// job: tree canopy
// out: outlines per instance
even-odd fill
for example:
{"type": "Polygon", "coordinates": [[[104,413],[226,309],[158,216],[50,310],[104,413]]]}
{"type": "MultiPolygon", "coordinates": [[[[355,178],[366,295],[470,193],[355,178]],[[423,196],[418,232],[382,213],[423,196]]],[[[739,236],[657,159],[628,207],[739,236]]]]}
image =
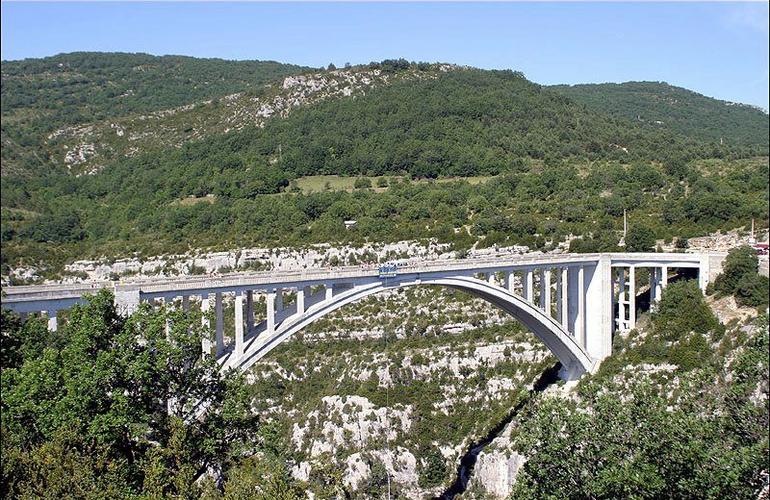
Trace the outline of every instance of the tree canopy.
{"type": "Polygon", "coordinates": [[[241,377],[234,374],[221,375],[215,360],[201,357],[201,336],[212,334],[183,312],[153,311],[146,306],[128,319],[117,316],[111,294],[102,292],[68,312],[68,321],[55,333],[47,333],[44,323],[33,319],[22,324],[14,314],[2,311],[2,488],[3,496],[38,496],[53,497],[106,495],[123,496],[144,492],[153,496],[188,496],[197,490],[196,480],[204,474],[222,474],[239,461],[244,450],[253,450],[258,443],[257,416],[251,412],[241,377]]]}

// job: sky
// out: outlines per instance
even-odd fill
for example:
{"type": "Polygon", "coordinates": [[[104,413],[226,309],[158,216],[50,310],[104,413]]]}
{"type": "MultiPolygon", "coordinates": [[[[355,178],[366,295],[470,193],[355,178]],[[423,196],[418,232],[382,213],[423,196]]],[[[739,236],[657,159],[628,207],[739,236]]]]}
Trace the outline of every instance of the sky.
{"type": "Polygon", "coordinates": [[[491,69],[511,69],[521,71],[531,80],[541,84],[619,82],[634,80],[663,81],[721,99],[768,108],[768,3],[716,3],[712,2],[562,3],[436,3],[363,3],[132,2],[2,2],[2,60],[42,57],[71,51],[116,51],[242,59],[270,60],[318,67],[402,57],[415,61],[446,62],[491,69]]]}

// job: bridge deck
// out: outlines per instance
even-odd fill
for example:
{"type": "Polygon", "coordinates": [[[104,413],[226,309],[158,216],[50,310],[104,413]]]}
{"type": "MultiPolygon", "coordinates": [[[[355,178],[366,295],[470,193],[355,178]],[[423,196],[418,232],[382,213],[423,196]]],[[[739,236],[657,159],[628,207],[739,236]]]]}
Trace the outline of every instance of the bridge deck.
{"type": "MultiPolygon", "coordinates": [[[[177,292],[181,294],[198,292],[202,290],[230,289],[251,286],[255,288],[301,283],[326,282],[349,279],[377,277],[377,265],[367,266],[351,266],[293,271],[271,271],[236,273],[220,276],[208,275],[119,282],[101,281],[83,283],[18,286],[7,286],[3,288],[2,303],[9,303],[42,300],[75,299],[104,288],[119,291],[141,290],[145,294],[177,292]]],[[[571,266],[597,262],[602,255],[608,255],[613,266],[640,266],[699,267],[704,254],[692,253],[612,253],[608,254],[535,254],[514,255],[477,259],[453,259],[410,262],[399,269],[399,273],[410,274],[428,274],[451,271],[492,272],[499,270],[524,269],[548,266],[571,266]]]]}

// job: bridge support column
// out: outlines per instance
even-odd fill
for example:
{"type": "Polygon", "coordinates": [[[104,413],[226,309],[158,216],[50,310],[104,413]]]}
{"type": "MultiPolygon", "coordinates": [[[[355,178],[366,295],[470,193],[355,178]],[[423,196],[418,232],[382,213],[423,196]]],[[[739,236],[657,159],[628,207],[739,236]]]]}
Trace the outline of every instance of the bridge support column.
{"type": "Polygon", "coordinates": [[[253,291],[249,289],[246,293],[246,304],[245,308],[246,318],[246,326],[245,331],[248,336],[253,333],[255,324],[254,305],[253,291]]]}
{"type": "Polygon", "coordinates": [[[201,344],[203,357],[207,357],[211,355],[211,341],[209,336],[210,334],[210,319],[209,315],[210,307],[210,302],[208,294],[206,293],[201,295],[201,301],[202,325],[206,331],[201,340],[201,344]]]}
{"type": "Polygon", "coordinates": [[[305,311],[305,289],[302,287],[298,287],[297,292],[296,298],[297,308],[296,314],[299,315],[303,314],[305,311]]]}
{"type": "Polygon", "coordinates": [[[626,315],[626,286],[627,286],[624,268],[617,268],[617,283],[618,291],[617,300],[618,310],[616,320],[616,330],[625,331],[627,330],[626,323],[627,322],[626,315]]]}
{"type": "Polygon", "coordinates": [[[325,300],[329,300],[332,299],[333,295],[333,285],[329,284],[330,285],[325,285],[325,300]]]}
{"type": "Polygon", "coordinates": [[[523,295],[526,300],[531,303],[534,303],[533,290],[533,271],[530,269],[526,269],[523,273],[523,295]]]}
{"type": "Polygon", "coordinates": [[[171,339],[171,328],[172,324],[171,320],[168,315],[174,308],[174,298],[171,299],[164,297],[155,300],[155,302],[159,311],[162,310],[165,314],[165,335],[168,341],[171,339]]]}
{"type": "Polygon", "coordinates": [[[602,360],[611,354],[612,346],[612,306],[613,290],[611,262],[610,257],[605,255],[600,257],[596,265],[589,265],[584,267],[584,285],[581,289],[585,290],[584,312],[583,316],[584,334],[583,340],[586,351],[597,362],[602,360]]]}
{"type": "Polygon", "coordinates": [[[487,280],[490,285],[495,285],[496,283],[496,277],[494,272],[489,272],[487,276],[487,280]]]}
{"type": "Polygon", "coordinates": [[[657,302],[659,297],[658,290],[659,292],[659,274],[660,270],[657,266],[650,269],[649,296],[649,302],[651,310],[657,302]]]}
{"type": "Polygon", "coordinates": [[[215,342],[216,356],[219,357],[224,350],[224,320],[223,315],[222,292],[215,292],[215,305],[214,309],[215,315],[215,342]]]}
{"type": "Polygon", "coordinates": [[[698,269],[698,276],[699,286],[704,295],[709,282],[710,268],[710,263],[709,256],[702,254],[700,258],[700,263],[698,269]]]}
{"type": "Polygon", "coordinates": [[[284,309],[283,298],[283,289],[281,288],[277,288],[275,294],[275,310],[276,312],[280,312],[284,309]]]}
{"type": "Polygon", "coordinates": [[[567,302],[568,308],[568,324],[566,329],[576,340],[579,340],[578,330],[579,326],[579,310],[578,297],[580,293],[580,290],[578,286],[578,276],[579,270],[578,266],[572,266],[568,268],[568,278],[567,282],[568,298],[567,302]]]}
{"type": "Polygon", "coordinates": [[[559,322],[566,331],[568,327],[568,268],[564,267],[557,269],[557,317],[559,322]]]}
{"type": "Polygon", "coordinates": [[[570,267],[568,271],[568,330],[580,346],[585,348],[586,304],[586,279],[585,275],[586,271],[584,265],[570,267]]]}
{"type": "Polygon", "coordinates": [[[586,322],[586,308],[585,304],[586,300],[585,293],[586,292],[585,285],[585,269],[583,265],[581,265],[578,270],[577,278],[578,298],[577,323],[576,334],[579,344],[584,347],[586,346],[586,330],[585,326],[586,322]]]}
{"type": "Polygon", "coordinates": [[[628,302],[629,310],[628,329],[635,329],[636,317],[636,294],[635,271],[635,266],[629,266],[628,287],[629,293],[628,302]]]}
{"type": "Polygon", "coordinates": [[[55,310],[48,310],[47,313],[48,319],[47,326],[48,330],[52,332],[56,332],[58,328],[57,311],[55,310]]]}
{"type": "Polygon", "coordinates": [[[140,290],[121,290],[115,289],[114,294],[114,301],[118,314],[124,317],[129,316],[138,310],[140,302],[140,290]]]}
{"type": "Polygon", "coordinates": [[[668,286],[668,266],[662,266],[655,269],[655,290],[654,299],[656,304],[660,302],[660,298],[663,294],[663,290],[668,286]]]}
{"type": "Polygon", "coordinates": [[[271,336],[275,331],[276,293],[274,289],[266,294],[266,335],[271,336]]]}
{"type": "Polygon", "coordinates": [[[552,304],[551,295],[551,269],[540,269],[540,308],[550,317],[552,316],[551,309],[552,304]]]}
{"type": "Polygon", "coordinates": [[[235,292],[234,311],[235,345],[234,351],[234,355],[236,359],[240,358],[243,354],[244,332],[244,293],[240,291],[235,292]]]}
{"type": "Polygon", "coordinates": [[[508,272],[507,275],[506,287],[509,293],[514,294],[515,290],[515,274],[512,272],[508,272]]]}
{"type": "Polygon", "coordinates": [[[182,295],[181,302],[182,307],[182,311],[186,313],[189,312],[189,296],[187,295],[182,295]]]}

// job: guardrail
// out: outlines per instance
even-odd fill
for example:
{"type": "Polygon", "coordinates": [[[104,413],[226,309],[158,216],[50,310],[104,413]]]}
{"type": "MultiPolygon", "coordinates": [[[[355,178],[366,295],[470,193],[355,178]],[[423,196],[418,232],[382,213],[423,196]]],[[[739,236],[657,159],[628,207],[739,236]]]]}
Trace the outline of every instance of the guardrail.
{"type": "MultiPolygon", "coordinates": [[[[290,271],[267,271],[236,273],[222,276],[206,275],[175,278],[152,279],[123,282],[100,281],[87,283],[13,286],[3,287],[3,303],[39,299],[74,298],[106,288],[117,290],[140,290],[152,293],[191,290],[203,288],[219,288],[266,285],[307,281],[323,281],[355,278],[378,277],[379,263],[362,266],[344,266],[332,268],[290,271]]],[[[596,262],[604,255],[611,259],[626,262],[686,262],[694,265],[700,262],[703,254],[695,253],[620,253],[598,254],[553,254],[532,253],[520,255],[508,254],[503,256],[468,259],[440,259],[411,262],[399,267],[399,274],[412,274],[454,271],[484,270],[499,268],[525,268],[548,264],[558,264],[571,265],[596,262]]]]}

